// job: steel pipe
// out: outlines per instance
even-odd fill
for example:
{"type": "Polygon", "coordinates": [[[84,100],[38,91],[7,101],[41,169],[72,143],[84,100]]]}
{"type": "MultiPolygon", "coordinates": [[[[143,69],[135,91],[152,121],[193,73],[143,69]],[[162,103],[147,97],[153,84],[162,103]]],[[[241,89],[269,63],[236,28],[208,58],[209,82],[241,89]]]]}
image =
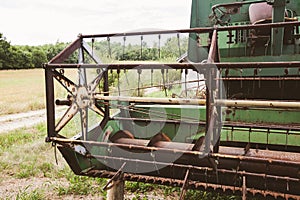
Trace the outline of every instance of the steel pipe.
{"type": "Polygon", "coordinates": [[[300,61],[294,61],[292,62],[230,62],[212,63],[214,64],[208,63],[172,63],[156,64],[158,63],[150,64],[139,63],[135,64],[54,64],[50,63],[45,65],[45,68],[98,68],[110,70],[119,69],[129,69],[127,70],[133,69],[137,70],[142,69],[148,70],[165,69],[175,69],[179,70],[182,69],[203,70],[209,70],[210,68],[229,69],[240,69],[253,68],[257,69],[272,68],[300,68],[300,61]]]}
{"type": "MultiPolygon", "coordinates": [[[[158,98],[138,97],[134,97],[112,96],[107,96],[95,95],[94,97],[96,100],[113,101],[133,102],[134,103],[155,103],[168,104],[201,105],[205,105],[207,100],[203,99],[190,99],[168,98],[158,98]]],[[[286,108],[295,109],[300,109],[300,102],[291,102],[269,101],[249,100],[215,100],[214,105],[218,106],[235,107],[239,107],[272,108],[283,108],[288,109],[286,108]]]]}
{"type": "Polygon", "coordinates": [[[214,104],[217,106],[236,107],[249,107],[268,108],[273,108],[296,109],[300,109],[300,102],[292,102],[274,101],[266,101],[248,100],[216,100],[214,104]]]}
{"type": "Polygon", "coordinates": [[[186,29],[179,29],[173,30],[155,31],[137,32],[119,33],[101,34],[83,35],[79,35],[80,38],[98,38],[117,37],[131,36],[152,35],[170,34],[185,33],[207,33],[212,32],[215,30],[220,31],[241,30],[250,29],[271,28],[281,27],[292,26],[299,26],[300,22],[280,22],[278,23],[266,24],[246,25],[231,26],[211,27],[194,28],[186,29]]]}
{"type": "Polygon", "coordinates": [[[132,97],[114,96],[106,96],[96,95],[93,97],[97,100],[112,101],[120,101],[138,103],[152,103],[170,104],[197,105],[205,105],[206,100],[204,99],[189,99],[171,98],[157,98],[139,97],[132,97]]]}
{"type": "Polygon", "coordinates": [[[179,120],[173,119],[165,119],[159,120],[159,119],[141,118],[131,118],[117,117],[113,117],[112,120],[127,121],[145,122],[146,123],[154,122],[159,123],[164,123],[181,124],[195,125],[200,126],[205,126],[206,122],[204,121],[196,121],[196,119],[179,120]]]}
{"type": "Polygon", "coordinates": [[[231,81],[300,81],[300,77],[227,77],[223,78],[219,78],[218,80],[231,81]]]}

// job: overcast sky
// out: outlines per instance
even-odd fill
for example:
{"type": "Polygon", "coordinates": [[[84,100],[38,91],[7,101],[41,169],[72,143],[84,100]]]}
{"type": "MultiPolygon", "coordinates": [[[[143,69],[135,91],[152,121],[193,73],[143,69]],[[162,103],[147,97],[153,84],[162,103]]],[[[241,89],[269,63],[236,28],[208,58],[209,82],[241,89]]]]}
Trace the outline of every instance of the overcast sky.
{"type": "Polygon", "coordinates": [[[191,4],[191,0],[1,0],[0,5],[0,31],[12,44],[25,45],[40,45],[48,43],[55,43],[56,41],[67,42],[74,41],[79,33],[86,34],[91,34],[133,31],[137,29],[151,28],[160,29],[180,29],[189,27],[191,4]]]}

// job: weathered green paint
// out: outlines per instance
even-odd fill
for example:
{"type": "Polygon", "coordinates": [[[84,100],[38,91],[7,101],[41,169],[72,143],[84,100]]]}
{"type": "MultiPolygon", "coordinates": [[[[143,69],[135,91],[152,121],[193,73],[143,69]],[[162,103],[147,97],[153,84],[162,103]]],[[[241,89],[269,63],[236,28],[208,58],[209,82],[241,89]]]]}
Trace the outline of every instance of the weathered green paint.
{"type": "Polygon", "coordinates": [[[294,146],[299,146],[300,144],[299,139],[300,141],[300,134],[299,132],[295,132],[291,134],[291,131],[288,135],[286,131],[280,133],[277,131],[273,130],[269,130],[269,133],[264,130],[254,129],[249,132],[249,129],[241,129],[237,130],[223,130],[221,136],[221,141],[232,142],[236,142],[253,143],[258,144],[273,145],[294,146]]]}
{"type": "MultiPolygon", "coordinates": [[[[283,42],[284,32],[284,28],[273,28],[272,31],[271,50],[272,50],[271,54],[275,56],[278,56],[282,54],[283,49],[283,42]]],[[[284,22],[285,12],[286,6],[285,8],[286,2],[286,0],[274,0],[273,5],[272,23],[280,22],[284,22]]]]}
{"type": "MultiPolygon", "coordinates": [[[[255,62],[257,56],[269,56],[273,55],[272,61],[295,60],[295,58],[289,58],[293,55],[299,55],[299,47],[295,42],[293,34],[297,34],[296,29],[292,35],[284,35],[284,28],[273,28],[269,37],[260,37],[255,40],[255,47],[251,51],[250,43],[254,41],[254,39],[250,39],[249,35],[249,31],[245,30],[241,31],[223,32],[219,32],[218,37],[218,45],[220,49],[221,57],[221,61],[233,61],[237,58],[243,57],[243,59],[239,59],[239,61],[245,62],[250,60],[255,62]],[[276,58],[276,56],[281,56],[284,55],[283,59],[276,58]],[[231,35],[231,40],[229,36],[229,35],[231,35]]],[[[221,0],[213,0],[209,1],[193,0],[192,4],[190,28],[201,27],[210,27],[214,25],[211,17],[212,11],[212,5],[237,2],[241,2],[243,1],[221,0]]],[[[190,60],[194,62],[200,62],[207,59],[208,45],[206,41],[208,40],[209,36],[208,34],[201,34],[197,35],[193,33],[190,35],[188,55],[190,60]],[[200,38],[200,42],[196,41],[200,38]]],[[[300,13],[300,5],[298,1],[291,1],[286,4],[286,0],[276,0],[272,2],[273,8],[273,22],[284,22],[285,9],[287,9],[289,14],[288,17],[297,18],[294,13],[300,13]]],[[[249,15],[248,13],[249,5],[243,5],[237,14],[231,15],[229,26],[234,25],[242,25],[249,24],[249,15]]]]}

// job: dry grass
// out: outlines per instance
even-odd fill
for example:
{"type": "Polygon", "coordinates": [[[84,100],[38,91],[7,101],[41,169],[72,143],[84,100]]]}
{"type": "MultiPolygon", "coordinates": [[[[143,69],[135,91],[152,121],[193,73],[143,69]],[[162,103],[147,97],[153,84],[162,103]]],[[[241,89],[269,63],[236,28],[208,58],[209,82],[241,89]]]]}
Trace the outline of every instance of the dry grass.
{"type": "Polygon", "coordinates": [[[45,88],[44,73],[43,69],[34,69],[30,70],[8,70],[0,71],[0,115],[24,112],[32,110],[36,110],[40,109],[45,108],[45,88]]]}
{"type": "MultiPolygon", "coordinates": [[[[45,95],[45,78],[44,69],[31,69],[29,70],[0,70],[0,115],[12,114],[26,112],[34,110],[44,109],[46,100],[45,95]]],[[[66,90],[55,80],[55,94],[58,95],[58,98],[62,98],[66,97],[66,90]]],[[[66,76],[76,83],[77,83],[77,69],[72,70],[66,70],[66,76]]]]}

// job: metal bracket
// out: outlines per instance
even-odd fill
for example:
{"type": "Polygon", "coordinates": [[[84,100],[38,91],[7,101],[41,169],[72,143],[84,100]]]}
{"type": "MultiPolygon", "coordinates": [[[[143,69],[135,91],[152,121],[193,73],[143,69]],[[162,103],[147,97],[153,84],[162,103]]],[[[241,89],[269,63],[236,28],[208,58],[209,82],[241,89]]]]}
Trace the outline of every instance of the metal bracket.
{"type": "Polygon", "coordinates": [[[104,190],[108,190],[111,189],[114,185],[115,184],[110,185],[112,182],[113,181],[119,180],[121,176],[123,173],[122,171],[126,164],[126,162],[123,163],[123,164],[119,169],[114,175],[107,183],[102,189],[104,190]]]}
{"type": "Polygon", "coordinates": [[[185,175],[185,177],[181,191],[180,196],[180,200],[183,200],[185,195],[188,184],[188,178],[190,171],[190,169],[187,169],[187,171],[185,175]]]}

